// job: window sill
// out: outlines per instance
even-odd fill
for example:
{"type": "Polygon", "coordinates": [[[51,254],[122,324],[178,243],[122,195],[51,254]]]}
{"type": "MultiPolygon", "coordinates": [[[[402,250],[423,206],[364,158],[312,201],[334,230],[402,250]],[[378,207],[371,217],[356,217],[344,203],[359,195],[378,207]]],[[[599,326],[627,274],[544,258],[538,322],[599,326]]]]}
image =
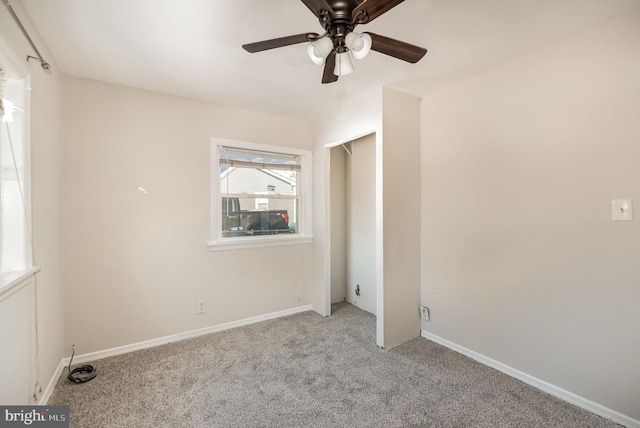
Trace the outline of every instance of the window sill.
{"type": "Polygon", "coordinates": [[[1,301],[23,288],[28,283],[28,279],[40,271],[40,267],[38,266],[29,269],[11,272],[0,275],[0,301],[1,301]]]}
{"type": "Polygon", "coordinates": [[[251,238],[228,238],[221,242],[209,242],[208,244],[210,251],[219,251],[237,249],[243,249],[267,247],[291,245],[295,245],[312,244],[312,237],[263,237],[257,238],[253,237],[251,238]]]}

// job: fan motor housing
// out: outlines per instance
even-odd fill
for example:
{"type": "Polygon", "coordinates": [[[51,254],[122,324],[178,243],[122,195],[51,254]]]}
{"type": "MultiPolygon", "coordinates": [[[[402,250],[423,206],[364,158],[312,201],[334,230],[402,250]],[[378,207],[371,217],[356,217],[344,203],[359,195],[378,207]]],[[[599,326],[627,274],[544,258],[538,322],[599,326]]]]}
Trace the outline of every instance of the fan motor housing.
{"type": "Polygon", "coordinates": [[[349,23],[352,19],[352,14],[355,9],[363,2],[359,0],[327,0],[327,4],[330,6],[333,11],[333,15],[331,21],[339,20],[341,19],[349,23]]]}
{"type": "Polygon", "coordinates": [[[354,9],[358,7],[362,2],[362,0],[328,0],[327,3],[333,11],[333,14],[328,13],[321,13],[318,15],[321,26],[325,29],[330,38],[334,41],[334,46],[339,47],[344,46],[344,40],[347,34],[353,31],[356,25],[353,20],[352,16],[354,9]]]}

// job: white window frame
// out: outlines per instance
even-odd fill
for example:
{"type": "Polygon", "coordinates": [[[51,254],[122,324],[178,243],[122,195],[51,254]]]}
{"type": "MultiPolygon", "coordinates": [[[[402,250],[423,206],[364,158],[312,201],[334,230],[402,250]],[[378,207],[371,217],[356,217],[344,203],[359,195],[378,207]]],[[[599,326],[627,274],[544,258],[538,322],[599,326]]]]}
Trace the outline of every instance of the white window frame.
{"type": "MultiPolygon", "coordinates": [[[[12,55],[8,45],[0,37],[0,67],[4,72],[7,78],[19,79],[24,81],[24,103],[25,119],[23,132],[24,160],[24,174],[22,183],[23,187],[22,191],[26,207],[25,231],[24,229],[25,252],[24,269],[3,273],[0,268],[0,301],[6,298],[26,284],[25,278],[29,277],[39,270],[39,267],[33,265],[32,254],[32,245],[31,241],[32,231],[31,186],[31,75],[29,70],[19,59],[12,55]]],[[[4,122],[0,118],[0,126],[5,127],[4,122]]]]}
{"type": "Polygon", "coordinates": [[[208,245],[211,251],[286,245],[307,244],[312,243],[312,151],[224,139],[211,138],[211,196],[210,213],[211,233],[208,245]],[[220,189],[220,179],[219,148],[222,146],[243,149],[300,156],[301,162],[301,168],[298,180],[298,190],[300,200],[296,234],[283,234],[258,236],[222,237],[222,195],[220,189]]]}

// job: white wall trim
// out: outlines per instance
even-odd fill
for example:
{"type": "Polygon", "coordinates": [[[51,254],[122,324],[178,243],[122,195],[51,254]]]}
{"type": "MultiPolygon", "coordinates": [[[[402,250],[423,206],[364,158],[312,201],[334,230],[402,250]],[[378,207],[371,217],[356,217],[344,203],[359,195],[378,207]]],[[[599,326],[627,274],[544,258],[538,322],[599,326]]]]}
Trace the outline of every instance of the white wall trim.
{"type": "Polygon", "coordinates": [[[31,277],[40,271],[39,265],[28,269],[16,272],[12,272],[0,275],[0,302],[6,299],[30,283],[31,277]]]}
{"type": "Polygon", "coordinates": [[[46,405],[48,402],[52,394],[63,371],[66,366],[64,363],[64,358],[59,363],[57,367],[49,381],[43,393],[38,401],[37,405],[46,405]]]}
{"type": "Polygon", "coordinates": [[[629,428],[640,428],[640,421],[634,419],[561,388],[527,374],[483,355],[422,329],[421,336],[425,338],[448,348],[521,381],[540,390],[595,414],[603,417],[613,422],[629,428]]]}
{"type": "MultiPolygon", "coordinates": [[[[235,321],[176,334],[131,344],[85,354],[74,356],[73,364],[80,364],[105,358],[154,347],[170,343],[201,336],[230,329],[298,313],[312,310],[311,304],[298,307],[235,321]]],[[[69,366],[70,358],[63,358],[62,363],[64,367],[69,366]]]]}
{"type": "Polygon", "coordinates": [[[258,248],[265,247],[291,245],[297,245],[312,244],[312,236],[307,237],[293,236],[282,234],[283,235],[278,235],[259,237],[252,237],[249,241],[245,240],[244,242],[240,241],[224,242],[216,242],[212,241],[207,244],[210,251],[221,251],[237,249],[258,248]]]}

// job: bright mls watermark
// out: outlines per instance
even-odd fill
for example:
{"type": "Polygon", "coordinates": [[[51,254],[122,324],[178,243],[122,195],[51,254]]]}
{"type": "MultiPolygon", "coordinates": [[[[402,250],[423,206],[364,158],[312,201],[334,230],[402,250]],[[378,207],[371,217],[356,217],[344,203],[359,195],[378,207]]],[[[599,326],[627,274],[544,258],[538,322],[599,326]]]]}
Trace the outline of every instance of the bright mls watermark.
{"type": "Polygon", "coordinates": [[[69,428],[69,406],[0,406],[0,428],[19,427],[35,427],[58,428],[69,428]]]}

